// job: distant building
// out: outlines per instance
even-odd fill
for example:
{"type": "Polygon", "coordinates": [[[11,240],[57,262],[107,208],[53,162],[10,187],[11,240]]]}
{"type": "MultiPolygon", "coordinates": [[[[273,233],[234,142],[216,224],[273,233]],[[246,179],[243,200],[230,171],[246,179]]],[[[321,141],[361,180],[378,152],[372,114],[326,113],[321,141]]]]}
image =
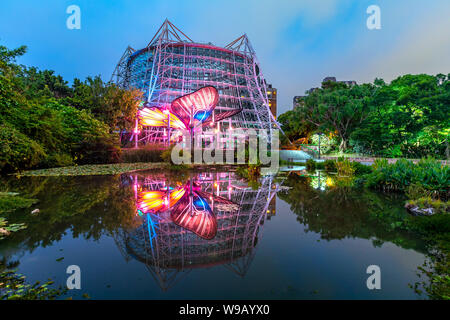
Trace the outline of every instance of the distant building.
{"type": "Polygon", "coordinates": [[[350,86],[356,85],[357,84],[356,81],[352,80],[343,80],[337,81],[336,77],[325,77],[322,82],[322,85],[325,82],[331,81],[332,82],[344,83],[350,86]]]}
{"type": "Polygon", "coordinates": [[[304,98],[307,96],[294,96],[293,101],[293,108],[295,108],[304,104],[304,98]]]}
{"type": "Polygon", "coordinates": [[[272,87],[271,83],[270,85],[269,83],[267,86],[267,93],[269,102],[269,106],[272,113],[275,118],[277,117],[277,89],[272,87]]]}
{"type": "MultiPolygon", "coordinates": [[[[293,109],[304,104],[304,98],[312,92],[318,89],[317,86],[306,91],[306,95],[302,96],[294,96],[293,101],[293,109]]],[[[336,77],[328,76],[330,77],[325,77],[322,82],[322,86],[325,82],[329,82],[329,81],[333,82],[344,83],[350,86],[356,85],[357,83],[356,81],[352,80],[343,80],[337,81],[336,77]]]]}

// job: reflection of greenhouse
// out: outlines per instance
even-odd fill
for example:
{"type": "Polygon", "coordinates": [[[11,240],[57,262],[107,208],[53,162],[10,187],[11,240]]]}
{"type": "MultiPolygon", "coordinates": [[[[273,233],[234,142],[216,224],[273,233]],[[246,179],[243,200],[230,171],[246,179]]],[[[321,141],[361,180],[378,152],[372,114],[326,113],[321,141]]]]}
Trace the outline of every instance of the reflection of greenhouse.
{"type": "MultiPolygon", "coordinates": [[[[172,222],[170,214],[171,209],[154,214],[150,213],[142,216],[142,224],[136,229],[129,231],[123,231],[117,236],[116,241],[126,259],[134,258],[146,264],[152,276],[156,279],[164,291],[173,285],[177,279],[186,274],[194,268],[201,268],[219,265],[223,265],[241,276],[245,274],[253,258],[258,240],[258,234],[266,219],[269,206],[277,190],[277,185],[272,183],[272,177],[264,177],[260,188],[253,190],[244,183],[235,179],[233,173],[202,173],[192,179],[200,184],[202,192],[212,195],[207,199],[217,221],[217,232],[214,238],[210,240],[204,239],[172,222]],[[229,205],[217,204],[214,199],[218,196],[232,201],[237,205],[229,205]]],[[[163,190],[167,187],[165,180],[154,176],[141,177],[131,176],[144,190],[163,190]]]]}

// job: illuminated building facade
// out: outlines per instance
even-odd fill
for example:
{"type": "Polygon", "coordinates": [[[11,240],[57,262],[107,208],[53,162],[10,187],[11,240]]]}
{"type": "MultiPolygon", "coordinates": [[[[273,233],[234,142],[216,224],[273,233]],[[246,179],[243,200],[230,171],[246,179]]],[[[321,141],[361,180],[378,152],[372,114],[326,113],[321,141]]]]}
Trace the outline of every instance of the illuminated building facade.
{"type": "MultiPolygon", "coordinates": [[[[143,92],[146,106],[163,110],[168,109],[172,101],[178,97],[191,93],[203,87],[210,86],[215,87],[219,94],[219,101],[211,117],[211,123],[214,127],[222,132],[229,129],[238,128],[254,128],[267,130],[269,134],[275,126],[279,127],[271,111],[265,80],[255,53],[248,38],[245,34],[223,47],[219,47],[208,43],[201,43],[195,42],[170,22],[166,20],[146,47],[138,50],[128,47],[122,56],[113,73],[111,81],[123,88],[137,88],[143,92]],[[220,115],[240,108],[242,111],[226,119],[220,115]],[[215,117],[223,120],[215,121],[215,117]]],[[[150,126],[141,124],[142,128],[136,131],[140,143],[170,141],[171,130],[167,128],[150,126]]]]}

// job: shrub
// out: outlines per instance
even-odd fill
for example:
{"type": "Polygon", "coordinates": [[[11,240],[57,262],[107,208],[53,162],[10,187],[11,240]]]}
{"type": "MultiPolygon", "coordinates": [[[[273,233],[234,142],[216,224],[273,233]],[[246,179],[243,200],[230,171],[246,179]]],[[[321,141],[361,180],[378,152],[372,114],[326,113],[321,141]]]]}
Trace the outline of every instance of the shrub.
{"type": "Polygon", "coordinates": [[[306,170],[310,172],[314,172],[316,169],[316,162],[314,160],[310,159],[308,161],[307,159],[306,166],[306,170]]]}
{"type": "Polygon", "coordinates": [[[245,165],[238,166],[236,170],[236,174],[241,177],[252,182],[257,182],[259,177],[260,177],[260,172],[261,166],[256,164],[251,164],[247,166],[245,165]]]}
{"type": "MultiPolygon", "coordinates": [[[[146,145],[146,146],[134,149],[123,149],[122,155],[121,157],[121,161],[126,163],[141,162],[159,162],[163,161],[162,155],[164,152],[164,156],[167,157],[168,148],[165,152],[162,145],[146,145]]],[[[169,155],[170,157],[170,152],[169,155]]]]}
{"type": "Polygon", "coordinates": [[[338,170],[336,168],[336,161],[334,160],[325,160],[324,163],[324,169],[327,171],[332,172],[330,171],[334,171],[338,170]]]}
{"type": "Polygon", "coordinates": [[[315,164],[316,170],[324,170],[325,168],[324,162],[316,162],[315,164]]]}
{"type": "Polygon", "coordinates": [[[51,155],[50,155],[43,161],[43,165],[46,167],[51,167],[49,168],[57,167],[61,167],[70,166],[74,165],[74,161],[70,154],[63,153],[55,153],[51,155]]]}
{"type": "Polygon", "coordinates": [[[383,168],[388,166],[389,164],[387,159],[375,159],[373,164],[372,167],[376,170],[383,168]]]}
{"type": "Polygon", "coordinates": [[[373,172],[366,176],[366,185],[370,188],[374,188],[386,190],[395,190],[405,192],[412,185],[420,186],[425,190],[433,197],[447,199],[450,194],[450,167],[442,164],[434,159],[421,159],[417,164],[407,160],[403,159],[398,160],[395,164],[388,164],[387,161],[375,161],[373,168],[373,172]]]}
{"type": "Polygon", "coordinates": [[[78,163],[83,164],[95,164],[112,163],[116,163],[120,161],[121,154],[121,150],[111,137],[103,137],[99,136],[93,141],[87,141],[80,144],[78,150],[77,154],[78,163]]]}
{"type": "Polygon", "coordinates": [[[427,190],[422,186],[419,184],[414,184],[414,183],[405,188],[405,193],[409,200],[410,199],[415,200],[413,199],[418,199],[422,197],[431,197],[431,192],[427,190]]]}
{"type": "MultiPolygon", "coordinates": [[[[171,164],[175,166],[176,165],[172,160],[172,151],[175,146],[176,145],[171,145],[171,146],[163,151],[162,150],[161,156],[161,160],[166,163],[171,164]]],[[[183,150],[180,150],[179,155],[181,157],[183,157],[183,150]]],[[[189,154],[188,156],[190,156],[189,154]]]]}
{"type": "Polygon", "coordinates": [[[336,168],[339,176],[351,176],[354,174],[355,170],[353,167],[351,162],[347,159],[338,159],[340,160],[336,161],[336,168]]]}
{"type": "Polygon", "coordinates": [[[352,163],[351,161],[351,165],[354,170],[355,175],[361,175],[368,174],[372,172],[372,167],[367,165],[362,164],[356,161],[353,161],[352,163]]]}
{"type": "Polygon", "coordinates": [[[45,151],[43,150],[42,146],[15,129],[11,126],[3,123],[0,127],[0,172],[16,171],[22,169],[27,169],[35,166],[46,157],[45,151]]]}

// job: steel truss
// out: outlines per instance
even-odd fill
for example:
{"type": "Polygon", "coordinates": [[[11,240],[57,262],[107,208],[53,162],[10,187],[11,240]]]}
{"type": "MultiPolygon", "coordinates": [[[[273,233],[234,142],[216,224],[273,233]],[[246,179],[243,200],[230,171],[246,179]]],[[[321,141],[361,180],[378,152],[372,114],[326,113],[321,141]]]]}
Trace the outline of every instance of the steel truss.
{"type": "MultiPolygon", "coordinates": [[[[215,115],[234,109],[243,109],[242,112],[230,118],[219,121],[217,127],[221,132],[233,128],[253,128],[266,130],[271,138],[272,129],[279,126],[272,114],[269,107],[266,85],[256,54],[246,34],[238,38],[223,48],[214,46],[210,44],[195,43],[179,29],[166,19],[155,35],[146,47],[137,51],[128,47],[116,67],[111,80],[123,88],[136,88],[143,91],[145,99],[151,106],[160,107],[167,107],[177,97],[194,91],[204,86],[212,85],[218,89],[220,97],[219,102],[212,117],[213,122],[215,115]]],[[[142,144],[169,141],[169,136],[165,128],[145,127],[139,135],[139,140],[142,144]]]]}
{"type": "MultiPolygon", "coordinates": [[[[127,260],[131,257],[144,263],[163,291],[167,290],[193,269],[222,265],[241,276],[245,275],[254,257],[257,243],[262,234],[262,228],[266,220],[268,208],[278,189],[278,185],[273,183],[273,177],[269,176],[263,178],[261,187],[256,191],[235,179],[233,173],[205,173],[194,180],[200,183],[203,191],[229,199],[240,205],[238,210],[228,211],[212,204],[213,210],[218,222],[218,228],[216,236],[211,240],[205,240],[186,230],[174,224],[170,218],[170,210],[151,217],[152,221],[145,217],[142,224],[137,229],[129,231],[122,230],[115,237],[116,243],[127,260]]],[[[152,178],[146,178],[138,183],[146,190],[160,190],[166,187],[165,181],[152,178]]]]}

